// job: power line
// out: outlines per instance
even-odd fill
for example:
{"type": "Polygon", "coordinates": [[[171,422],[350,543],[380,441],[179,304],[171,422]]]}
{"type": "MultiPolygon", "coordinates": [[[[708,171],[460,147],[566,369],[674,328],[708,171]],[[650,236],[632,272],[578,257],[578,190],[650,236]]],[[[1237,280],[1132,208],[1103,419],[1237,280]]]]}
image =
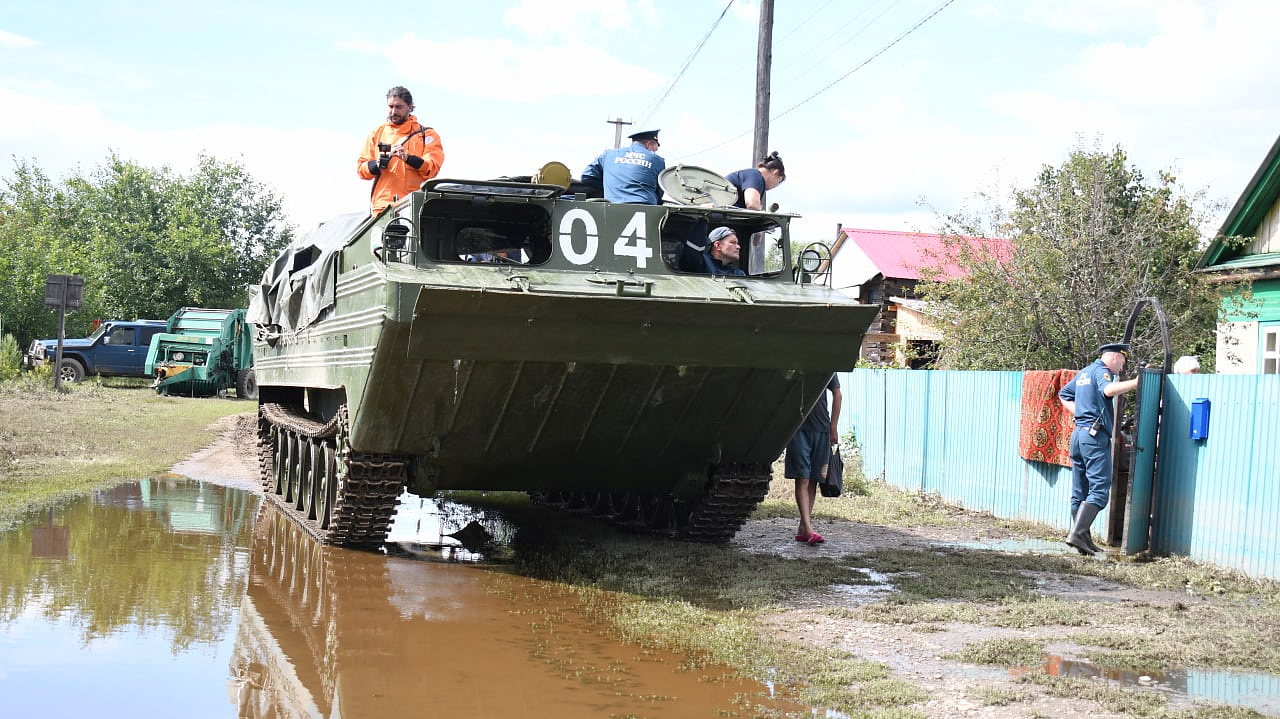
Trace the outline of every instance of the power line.
{"type": "Polygon", "coordinates": [[[819,90],[807,98],[771,118],[771,121],[778,119],[809,102],[825,92],[884,53],[931,19],[956,0],[947,0],[928,15],[851,70],[819,90]]]}
{"type": "MultiPolygon", "coordinates": [[[[945,2],[904,32],[846,73],[800,102],[781,112],[770,117],[770,122],[777,120],[811,101],[851,75],[884,53],[927,22],[956,0],[946,0],[945,2]]],[[[717,144],[690,154],[686,157],[693,157],[719,148],[752,133],[752,129],[743,132],[717,144]]]]}
{"type": "MultiPolygon", "coordinates": [[[[887,6],[877,15],[851,35],[842,38],[835,48],[801,71],[793,75],[792,79],[797,79],[806,75],[814,68],[820,65],[829,58],[843,49],[853,40],[857,38],[901,2],[901,0],[896,0],[887,6]]],[[[874,5],[866,8],[851,20],[847,22],[826,38],[821,41],[810,46],[809,50],[788,64],[793,66],[813,54],[820,47],[826,44],[828,40],[837,37],[847,27],[855,22],[872,9],[874,5]]]]}
{"type": "Polygon", "coordinates": [[[640,125],[646,125],[651,117],[665,100],[706,43],[709,38],[725,16],[735,0],[729,0],[717,19],[698,44],[677,73],[667,84],[662,94],[643,111],[640,125]]]}
{"type": "Polygon", "coordinates": [[[779,42],[784,41],[806,24],[815,16],[833,2],[835,0],[828,0],[825,3],[789,31],[781,38],[779,38],[779,42]]]}

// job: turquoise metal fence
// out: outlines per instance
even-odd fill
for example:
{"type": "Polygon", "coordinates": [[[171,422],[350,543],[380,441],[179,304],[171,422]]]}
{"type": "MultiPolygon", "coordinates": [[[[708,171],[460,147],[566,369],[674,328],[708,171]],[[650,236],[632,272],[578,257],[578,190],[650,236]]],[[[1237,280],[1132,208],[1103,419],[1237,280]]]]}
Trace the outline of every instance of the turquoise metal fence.
{"type": "Polygon", "coordinates": [[[1280,375],[1172,375],[1166,378],[1161,440],[1153,513],[1152,548],[1155,552],[1190,556],[1257,577],[1280,578],[1280,375]],[[1192,403],[1201,398],[1209,400],[1209,436],[1198,440],[1190,438],[1192,403]]]}
{"type": "MultiPolygon", "coordinates": [[[[1070,469],[1022,459],[1018,454],[1022,377],[1021,372],[966,372],[857,369],[840,375],[844,399],[840,422],[841,433],[854,432],[865,474],[905,490],[935,492],[948,502],[1007,518],[1032,520],[1066,530],[1069,524],[1070,469]]],[[[1151,488],[1151,549],[1158,554],[1176,554],[1240,570],[1252,576],[1280,579],[1280,413],[1280,375],[1169,375],[1163,379],[1163,406],[1155,486],[1151,488]],[[1210,400],[1209,435],[1203,440],[1190,439],[1191,406],[1199,397],[1210,400]]],[[[1110,505],[1094,525],[1099,532],[1108,524],[1110,505]]]]}
{"type": "MultiPolygon", "coordinates": [[[[840,432],[854,431],[866,475],[905,490],[938,493],[945,501],[999,516],[1040,522],[1064,529],[1069,529],[1070,469],[1060,466],[1022,460],[1018,455],[1022,372],[915,371],[858,369],[841,376],[844,399],[840,432]]],[[[1105,512],[1096,526],[1103,527],[1105,512]]]]}

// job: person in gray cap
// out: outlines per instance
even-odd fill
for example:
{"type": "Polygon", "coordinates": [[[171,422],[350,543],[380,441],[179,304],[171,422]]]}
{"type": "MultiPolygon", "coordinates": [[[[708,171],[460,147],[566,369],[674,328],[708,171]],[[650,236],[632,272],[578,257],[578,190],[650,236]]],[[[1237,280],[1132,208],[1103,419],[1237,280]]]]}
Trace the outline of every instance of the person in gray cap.
{"type": "Polygon", "coordinates": [[[1100,357],[1077,374],[1074,379],[1059,391],[1059,400],[1074,417],[1075,426],[1070,439],[1070,454],[1072,463],[1071,515],[1074,523],[1065,541],[1083,555],[1092,556],[1102,551],[1092,540],[1090,535],[1092,522],[1107,503],[1112,482],[1111,440],[1114,423],[1113,397],[1136,389],[1139,379],[1123,380],[1118,379],[1125,366],[1129,345],[1125,343],[1103,344],[1099,349],[1100,357]]]}
{"type": "Polygon", "coordinates": [[[666,167],[664,159],[655,152],[660,146],[657,130],[648,130],[629,135],[632,143],[629,147],[609,149],[602,153],[581,172],[581,181],[590,186],[602,188],[604,198],[610,202],[647,204],[654,205],[660,204],[661,190],[657,179],[666,167]]]}
{"type": "Polygon", "coordinates": [[[746,276],[746,272],[731,263],[739,262],[740,255],[740,242],[734,230],[726,226],[715,227],[708,235],[706,245],[700,248],[689,245],[691,253],[697,253],[691,261],[690,271],[701,272],[713,275],[746,276]]]}

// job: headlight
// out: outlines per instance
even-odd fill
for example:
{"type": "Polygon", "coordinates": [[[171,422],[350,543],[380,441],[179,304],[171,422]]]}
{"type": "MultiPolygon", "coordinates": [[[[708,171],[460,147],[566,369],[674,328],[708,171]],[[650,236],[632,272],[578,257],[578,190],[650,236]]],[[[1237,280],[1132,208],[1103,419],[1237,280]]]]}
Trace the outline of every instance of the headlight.
{"type": "Polygon", "coordinates": [[[803,271],[809,273],[813,273],[817,271],[821,265],[822,257],[820,253],[812,249],[806,249],[800,254],[799,263],[803,271]]]}

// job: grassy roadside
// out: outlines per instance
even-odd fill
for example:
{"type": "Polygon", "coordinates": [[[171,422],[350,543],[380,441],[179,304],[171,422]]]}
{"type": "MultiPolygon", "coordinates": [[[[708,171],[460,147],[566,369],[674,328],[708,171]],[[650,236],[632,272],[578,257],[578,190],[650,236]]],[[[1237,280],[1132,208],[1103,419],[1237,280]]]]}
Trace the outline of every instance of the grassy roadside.
{"type": "Polygon", "coordinates": [[[255,409],[250,403],[233,400],[161,397],[143,383],[90,379],[81,384],[66,386],[60,393],[28,376],[0,384],[0,487],[0,527],[28,509],[117,482],[157,475],[211,442],[216,435],[209,425],[221,417],[255,409]]]}

